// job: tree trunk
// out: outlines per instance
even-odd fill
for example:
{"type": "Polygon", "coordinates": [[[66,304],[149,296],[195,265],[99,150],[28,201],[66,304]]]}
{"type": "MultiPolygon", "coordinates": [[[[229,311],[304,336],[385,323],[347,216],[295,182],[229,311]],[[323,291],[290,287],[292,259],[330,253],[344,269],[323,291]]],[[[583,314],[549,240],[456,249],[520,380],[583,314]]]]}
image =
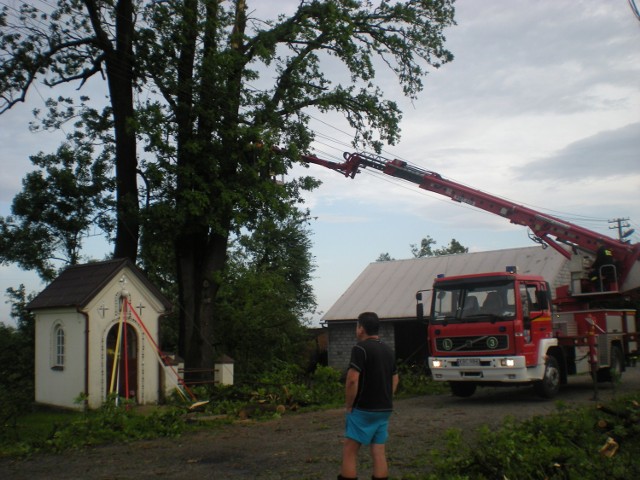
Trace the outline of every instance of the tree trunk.
{"type": "Polygon", "coordinates": [[[231,44],[236,53],[233,66],[225,74],[226,89],[222,92],[215,76],[218,59],[218,3],[213,0],[205,2],[205,19],[202,44],[202,74],[196,91],[193,65],[196,50],[197,0],[184,0],[183,44],[181,48],[176,116],[178,125],[178,174],[177,205],[183,224],[176,241],[176,251],[180,306],[179,353],[184,359],[188,378],[193,378],[188,369],[213,369],[215,357],[213,330],[215,315],[215,301],[227,260],[227,249],[235,205],[227,193],[215,187],[224,183],[226,189],[235,178],[243,148],[237,137],[238,113],[241,97],[242,67],[245,61],[242,52],[242,38],[246,22],[244,1],[238,0],[235,27],[232,34],[231,44]],[[192,205],[194,191],[206,195],[206,206],[192,205]],[[222,138],[218,147],[213,144],[214,132],[222,138]],[[197,106],[193,101],[198,91],[197,106]]]}
{"type": "Polygon", "coordinates": [[[228,236],[218,234],[208,235],[203,231],[179,236],[177,247],[178,277],[180,308],[180,356],[184,359],[186,371],[185,377],[189,380],[208,380],[212,379],[216,353],[214,343],[213,327],[215,315],[214,306],[220,284],[219,279],[226,262],[228,236]],[[192,372],[200,369],[209,370],[209,373],[192,372]]]}
{"type": "Polygon", "coordinates": [[[117,225],[114,254],[115,258],[128,258],[135,262],[137,257],[139,234],[139,212],[137,178],[136,133],[134,127],[133,82],[133,48],[134,24],[132,0],[119,0],[116,7],[116,48],[105,48],[108,85],[113,111],[115,143],[117,225]]]}
{"type": "Polygon", "coordinates": [[[204,153],[200,151],[194,152],[192,145],[195,143],[194,82],[194,67],[197,37],[198,8],[198,0],[185,0],[182,9],[182,40],[178,65],[178,76],[176,101],[177,146],[177,188],[176,207],[182,224],[178,231],[175,244],[179,306],[179,355],[185,360],[185,378],[190,381],[199,379],[189,370],[208,368],[213,369],[213,355],[211,326],[212,320],[211,304],[205,304],[202,299],[211,298],[210,283],[204,280],[209,267],[207,246],[208,230],[195,215],[190,214],[188,193],[198,188],[194,183],[192,169],[197,169],[204,153]]]}

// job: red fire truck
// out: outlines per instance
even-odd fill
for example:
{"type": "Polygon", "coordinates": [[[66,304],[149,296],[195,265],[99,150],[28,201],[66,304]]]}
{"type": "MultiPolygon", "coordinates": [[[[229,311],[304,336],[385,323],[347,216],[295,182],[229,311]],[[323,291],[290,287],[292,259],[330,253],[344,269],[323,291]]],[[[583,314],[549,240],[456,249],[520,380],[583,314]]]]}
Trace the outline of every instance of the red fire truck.
{"type": "Polygon", "coordinates": [[[636,311],[625,306],[640,290],[640,245],[617,240],[444,178],[437,173],[412,166],[401,160],[388,160],[376,155],[346,152],[342,163],[325,160],[312,156],[303,156],[305,161],[332,169],[352,178],[364,168],[370,168],[416,184],[420,187],[504,217],[512,223],[529,227],[531,239],[545,246],[550,246],[569,260],[569,281],[552,292],[549,282],[540,276],[518,274],[516,266],[507,267],[504,271],[447,277],[445,272],[433,281],[433,289],[417,292],[417,318],[424,318],[425,303],[430,302],[431,312],[428,318],[429,368],[435,381],[448,381],[454,394],[463,397],[471,396],[479,385],[508,385],[531,384],[542,397],[552,398],[571,374],[590,374],[598,381],[616,380],[639,352],[636,311]]]}

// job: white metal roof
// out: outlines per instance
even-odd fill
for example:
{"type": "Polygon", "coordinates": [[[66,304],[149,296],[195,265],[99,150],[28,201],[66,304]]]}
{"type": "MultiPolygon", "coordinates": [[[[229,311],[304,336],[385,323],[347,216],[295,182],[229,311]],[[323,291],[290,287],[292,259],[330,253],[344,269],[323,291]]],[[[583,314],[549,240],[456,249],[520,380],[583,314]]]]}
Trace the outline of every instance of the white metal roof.
{"type": "Polygon", "coordinates": [[[362,311],[375,311],[381,319],[392,319],[415,318],[415,295],[418,290],[431,288],[434,279],[439,273],[449,276],[489,272],[504,272],[506,266],[516,265],[521,274],[541,275],[554,286],[558,277],[567,263],[567,259],[551,248],[544,249],[538,246],[491,251],[370,263],[321,319],[325,321],[355,320],[362,311]]]}

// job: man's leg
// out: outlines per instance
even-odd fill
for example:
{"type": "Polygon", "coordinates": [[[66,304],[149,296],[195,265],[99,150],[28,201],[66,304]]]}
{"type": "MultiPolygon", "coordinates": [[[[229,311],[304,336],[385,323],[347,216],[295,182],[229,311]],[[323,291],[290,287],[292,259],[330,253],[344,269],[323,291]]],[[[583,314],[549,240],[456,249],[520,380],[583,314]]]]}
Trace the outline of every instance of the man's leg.
{"type": "Polygon", "coordinates": [[[344,438],[341,474],[341,476],[345,478],[357,478],[357,458],[359,450],[361,444],[350,438],[344,438]]]}
{"type": "Polygon", "coordinates": [[[386,457],[385,444],[377,444],[373,443],[370,447],[371,456],[373,461],[373,477],[377,478],[384,479],[388,477],[388,466],[386,457]]]}

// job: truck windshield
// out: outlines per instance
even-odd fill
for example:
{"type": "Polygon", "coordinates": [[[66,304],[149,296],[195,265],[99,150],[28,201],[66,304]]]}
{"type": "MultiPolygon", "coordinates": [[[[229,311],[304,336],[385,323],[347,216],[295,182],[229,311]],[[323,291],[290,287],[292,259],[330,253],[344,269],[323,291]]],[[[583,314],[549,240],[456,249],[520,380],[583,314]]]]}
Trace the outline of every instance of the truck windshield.
{"type": "Polygon", "coordinates": [[[455,284],[450,286],[444,285],[434,288],[432,299],[432,323],[466,323],[484,321],[501,321],[514,319],[516,314],[514,283],[510,282],[492,283],[455,284]]]}

